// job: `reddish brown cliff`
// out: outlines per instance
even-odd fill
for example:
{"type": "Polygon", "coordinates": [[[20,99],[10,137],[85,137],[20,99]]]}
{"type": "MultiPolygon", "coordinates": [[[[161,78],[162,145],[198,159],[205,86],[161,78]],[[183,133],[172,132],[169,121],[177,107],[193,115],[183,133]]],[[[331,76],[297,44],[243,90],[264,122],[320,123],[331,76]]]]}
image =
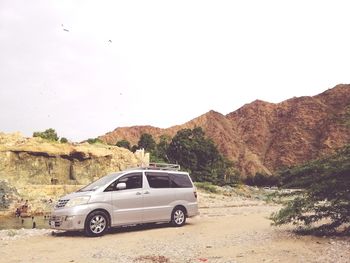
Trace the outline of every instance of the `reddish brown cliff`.
{"type": "Polygon", "coordinates": [[[180,129],[198,126],[203,128],[207,136],[213,139],[222,153],[235,162],[243,175],[253,175],[257,172],[271,173],[283,167],[304,162],[332,152],[336,149],[350,142],[350,128],[346,123],[350,117],[350,85],[339,85],[318,95],[311,97],[294,98],[275,104],[257,100],[244,106],[237,110],[226,115],[211,111],[196,118],[182,125],[174,126],[167,129],[162,129],[150,126],[139,126],[118,128],[100,137],[105,142],[115,144],[118,140],[125,139],[136,145],[141,133],[151,133],[156,140],[160,135],[165,134],[172,136],[180,129]]]}

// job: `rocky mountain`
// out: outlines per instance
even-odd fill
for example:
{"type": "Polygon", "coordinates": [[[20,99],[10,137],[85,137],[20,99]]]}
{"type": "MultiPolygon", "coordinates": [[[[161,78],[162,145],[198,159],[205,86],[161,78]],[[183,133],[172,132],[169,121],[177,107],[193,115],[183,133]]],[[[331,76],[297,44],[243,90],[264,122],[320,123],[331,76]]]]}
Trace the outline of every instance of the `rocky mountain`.
{"type": "Polygon", "coordinates": [[[350,142],[350,85],[339,85],[318,95],[310,97],[295,97],[277,104],[257,100],[242,107],[237,110],[226,115],[211,111],[182,125],[175,126],[165,129],[149,126],[139,126],[118,128],[98,138],[110,144],[115,144],[118,140],[125,139],[136,145],[141,133],[148,133],[157,139],[164,134],[171,136],[175,135],[178,130],[198,126],[202,127],[208,137],[212,138],[222,153],[236,163],[243,176],[254,175],[258,172],[269,174],[283,167],[301,163],[333,152],[337,149],[350,142]]]}

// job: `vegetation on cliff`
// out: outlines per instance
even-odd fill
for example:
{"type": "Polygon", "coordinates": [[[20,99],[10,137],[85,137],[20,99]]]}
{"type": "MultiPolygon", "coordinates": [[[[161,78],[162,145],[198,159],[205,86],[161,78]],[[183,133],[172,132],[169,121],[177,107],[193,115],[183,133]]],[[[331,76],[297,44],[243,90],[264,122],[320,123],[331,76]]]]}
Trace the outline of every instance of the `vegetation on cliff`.
{"type": "Polygon", "coordinates": [[[64,137],[59,137],[55,129],[51,128],[49,128],[42,132],[38,132],[38,131],[33,133],[33,137],[39,137],[46,140],[55,142],[59,141],[61,143],[68,143],[68,139],[64,137]]]}
{"type": "Polygon", "coordinates": [[[309,162],[303,165],[294,167],[286,170],[280,173],[282,186],[286,188],[296,188],[301,189],[280,195],[288,198],[282,209],[271,217],[275,225],[280,225],[290,223],[308,228],[313,231],[324,233],[334,232],[340,229],[350,234],[350,145],[347,145],[335,154],[328,157],[309,162]]]}
{"type": "Polygon", "coordinates": [[[90,138],[86,141],[90,144],[97,144],[95,143],[103,144],[104,142],[98,138],[90,138]]]}
{"type": "Polygon", "coordinates": [[[59,138],[56,131],[54,129],[50,128],[42,132],[35,132],[33,133],[33,137],[38,137],[51,141],[58,141],[59,139],[59,138]]]}
{"type": "Polygon", "coordinates": [[[130,142],[124,139],[125,140],[121,140],[116,143],[116,146],[121,147],[126,149],[131,150],[131,147],[130,142]]]}

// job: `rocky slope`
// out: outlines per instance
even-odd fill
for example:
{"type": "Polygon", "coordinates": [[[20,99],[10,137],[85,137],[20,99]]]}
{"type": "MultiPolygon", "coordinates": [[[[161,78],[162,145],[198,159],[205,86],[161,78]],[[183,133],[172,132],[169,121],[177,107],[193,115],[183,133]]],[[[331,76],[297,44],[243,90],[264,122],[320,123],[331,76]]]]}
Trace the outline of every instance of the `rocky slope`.
{"type": "Polygon", "coordinates": [[[167,129],[162,129],[150,126],[139,126],[118,128],[98,138],[108,143],[115,144],[118,140],[125,139],[136,145],[141,133],[151,133],[156,140],[160,135],[165,134],[172,136],[180,129],[199,126],[204,129],[208,137],[212,138],[222,153],[236,163],[243,176],[248,175],[254,175],[258,172],[270,174],[283,167],[301,163],[330,153],[336,149],[350,142],[349,120],[350,116],[350,85],[337,85],[337,86],[313,97],[306,97],[294,98],[275,104],[257,100],[244,106],[237,110],[226,115],[211,111],[182,125],[174,126],[167,129]]]}
{"type": "Polygon", "coordinates": [[[23,137],[19,134],[8,134],[0,133],[0,198],[0,210],[7,209],[13,210],[14,206],[21,199],[28,199],[31,205],[34,210],[39,209],[41,200],[55,199],[58,196],[74,190],[81,185],[85,185],[98,178],[109,173],[122,170],[130,166],[135,166],[142,162],[148,162],[147,157],[139,153],[135,154],[123,148],[99,144],[91,145],[87,143],[77,144],[64,144],[56,142],[51,142],[38,138],[27,138],[23,137]]]}
{"type": "Polygon", "coordinates": [[[10,182],[15,183],[19,182],[33,184],[87,184],[92,180],[108,173],[124,169],[128,166],[135,166],[139,161],[133,153],[123,148],[99,144],[91,145],[87,143],[77,144],[65,144],[46,141],[40,138],[27,138],[23,137],[19,134],[6,134],[0,133],[0,178],[6,179],[10,182]]]}

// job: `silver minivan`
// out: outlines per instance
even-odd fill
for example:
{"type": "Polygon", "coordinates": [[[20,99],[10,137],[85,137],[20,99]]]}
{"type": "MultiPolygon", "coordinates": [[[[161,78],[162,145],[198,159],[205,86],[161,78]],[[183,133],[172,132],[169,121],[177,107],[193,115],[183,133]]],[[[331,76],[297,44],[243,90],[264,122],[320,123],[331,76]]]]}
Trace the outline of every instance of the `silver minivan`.
{"type": "Polygon", "coordinates": [[[84,230],[87,236],[100,236],[106,233],[109,227],[147,223],[170,222],[175,226],[184,226],[187,217],[192,217],[198,214],[197,193],[188,172],[179,172],[179,165],[163,165],[152,164],[151,166],[132,169],[107,175],[77,191],[60,198],[53,209],[49,222],[51,228],[59,230],[84,230]]]}

